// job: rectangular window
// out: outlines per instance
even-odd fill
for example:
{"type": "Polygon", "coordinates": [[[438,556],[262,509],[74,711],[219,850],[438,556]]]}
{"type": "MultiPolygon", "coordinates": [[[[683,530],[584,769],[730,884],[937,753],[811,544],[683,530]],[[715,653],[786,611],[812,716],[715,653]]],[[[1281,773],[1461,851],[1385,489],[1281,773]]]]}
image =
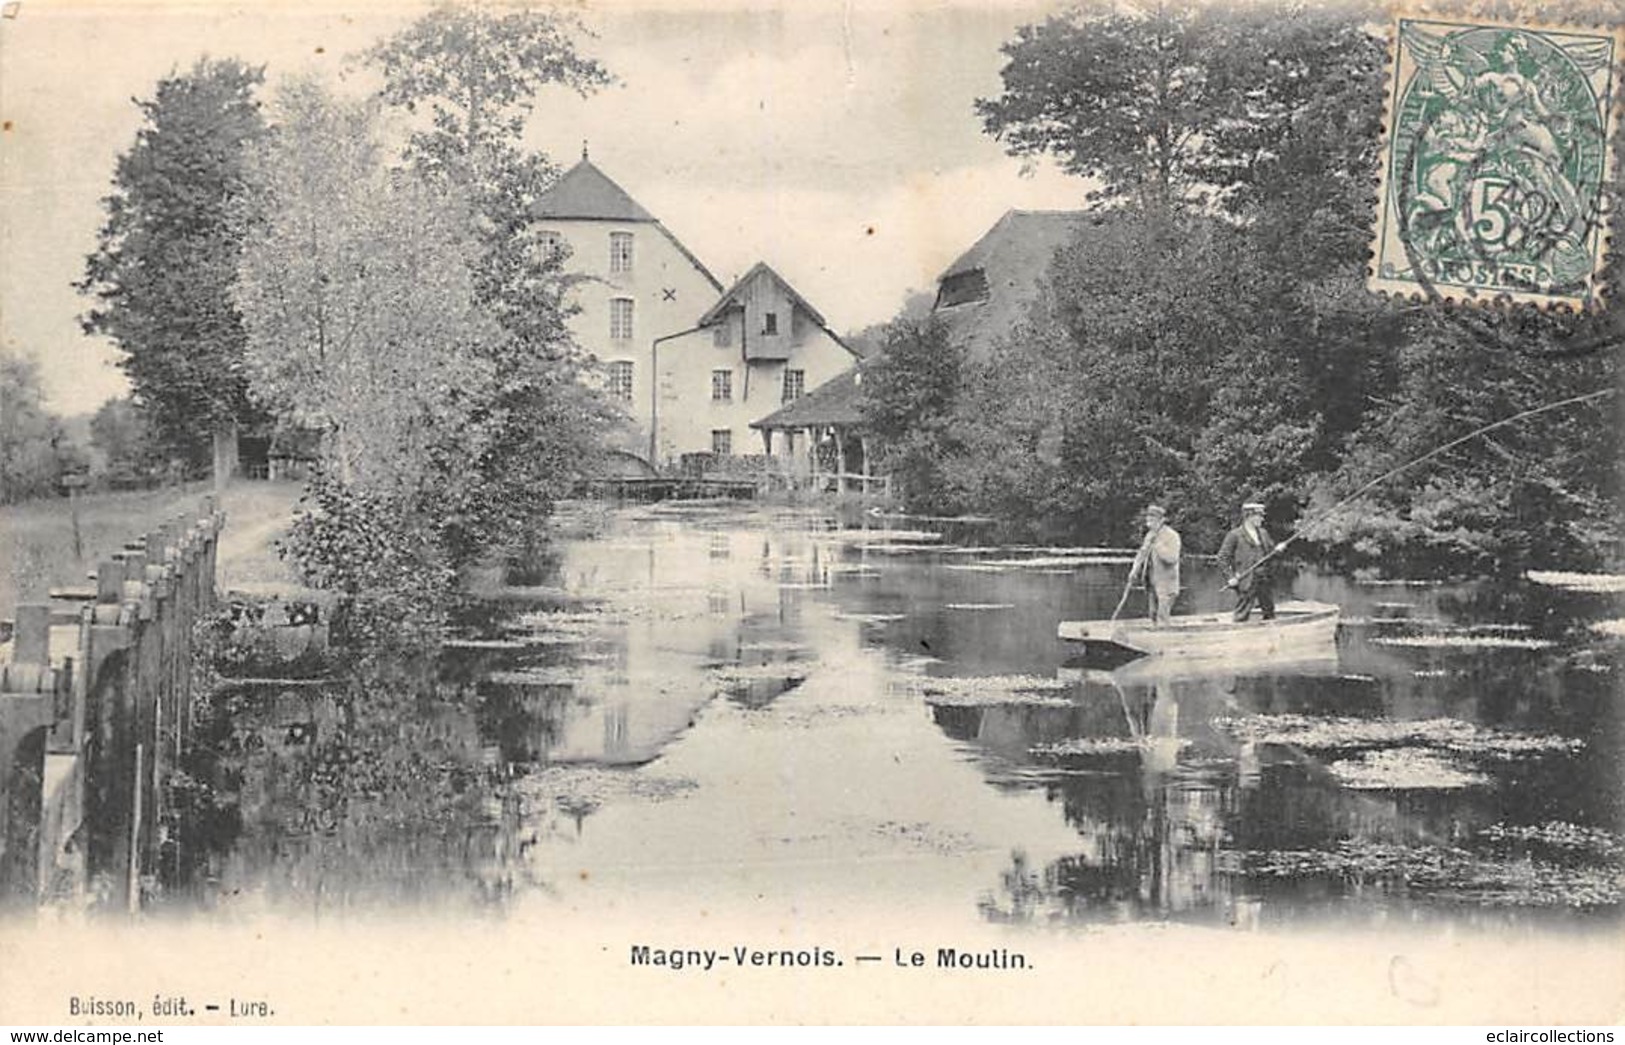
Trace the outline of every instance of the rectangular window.
{"type": "Polygon", "coordinates": [[[711,436],[713,454],[721,456],[729,456],[732,452],[731,429],[721,429],[712,431],[711,436]]]}
{"type": "Polygon", "coordinates": [[[628,273],[632,271],[633,263],[633,234],[624,232],[611,232],[610,237],[610,272],[615,273],[628,273]]]}
{"type": "Polygon", "coordinates": [[[713,401],[732,401],[732,369],[714,369],[711,375],[711,397],[713,401]]]}
{"type": "Polygon", "coordinates": [[[713,328],[713,342],[715,347],[724,348],[731,347],[731,318],[726,317],[713,328]]]}
{"type": "Polygon", "coordinates": [[[537,233],[537,244],[542,256],[547,259],[553,259],[564,253],[565,245],[564,240],[560,232],[549,230],[542,230],[537,233]]]}
{"type": "Polygon", "coordinates": [[[628,298],[615,298],[610,300],[610,337],[614,340],[630,340],[633,336],[633,300],[628,298]]]}
{"type": "Polygon", "coordinates": [[[768,312],[764,314],[764,324],[763,335],[776,335],[778,331],[777,314],[773,312],[768,312]]]}
{"type": "Polygon", "coordinates": [[[801,369],[788,369],[784,370],[782,402],[790,402],[803,396],[805,392],[805,371],[801,369]]]}
{"type": "Polygon", "coordinates": [[[609,392],[612,398],[625,402],[631,402],[633,398],[634,363],[630,361],[612,361],[609,365],[609,392]]]}

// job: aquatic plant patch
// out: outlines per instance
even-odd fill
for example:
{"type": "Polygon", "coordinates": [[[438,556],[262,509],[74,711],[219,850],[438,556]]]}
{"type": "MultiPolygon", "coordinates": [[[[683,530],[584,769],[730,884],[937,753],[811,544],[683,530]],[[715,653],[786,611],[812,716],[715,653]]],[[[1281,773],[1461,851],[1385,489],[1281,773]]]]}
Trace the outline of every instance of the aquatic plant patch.
{"type": "Polygon", "coordinates": [[[1616,593],[1625,592],[1625,574],[1612,574],[1552,571],[1529,571],[1525,576],[1534,583],[1576,591],[1598,593],[1616,593]]]}
{"type": "Polygon", "coordinates": [[[1585,745],[1581,739],[1549,735],[1523,734],[1487,730],[1465,721],[1452,719],[1404,720],[1351,718],[1322,718],[1289,714],[1214,719],[1216,727],[1240,740],[1298,747],[1308,750],[1329,750],[1368,747],[1429,746],[1472,755],[1515,757],[1521,755],[1575,752],[1585,745]]]}
{"type": "Polygon", "coordinates": [[[1477,837],[1496,843],[1534,844],[1600,858],[1616,860],[1625,855],[1625,843],[1619,835],[1601,828],[1589,827],[1561,821],[1550,821],[1536,825],[1512,825],[1497,823],[1481,830],[1477,837]]]}
{"type": "Polygon", "coordinates": [[[796,642],[787,640],[757,640],[743,643],[738,646],[739,651],[758,652],[784,652],[805,654],[811,652],[805,643],[796,642]]]}
{"type": "Polygon", "coordinates": [[[555,634],[595,635],[607,625],[625,623],[621,619],[606,613],[565,613],[525,612],[515,616],[508,622],[508,630],[516,632],[530,631],[555,634]]]}
{"type": "Polygon", "coordinates": [[[1057,555],[1037,556],[1029,558],[986,560],[982,565],[1001,567],[1036,568],[1098,564],[1111,565],[1132,563],[1136,557],[1130,552],[1126,554],[1116,553],[1094,553],[1070,555],[1057,555]]]}
{"type": "Polygon", "coordinates": [[[563,667],[538,667],[525,669],[493,671],[486,677],[491,684],[502,686],[556,685],[571,685],[585,680],[585,675],[580,669],[563,667]]]}
{"type": "Polygon", "coordinates": [[[1400,747],[1364,752],[1356,758],[1332,762],[1328,768],[1344,787],[1356,790],[1454,790],[1488,785],[1488,776],[1461,767],[1456,761],[1429,748],[1400,747]]]}
{"type": "Polygon", "coordinates": [[[941,541],[944,537],[940,532],[921,530],[899,529],[858,529],[828,531],[818,534],[821,539],[837,542],[857,542],[865,544],[879,544],[883,543],[896,544],[916,544],[941,541]]]}
{"type": "Polygon", "coordinates": [[[588,766],[554,766],[522,777],[515,785],[515,790],[528,807],[541,803],[551,803],[574,815],[589,813],[609,802],[625,799],[648,801],[663,801],[676,798],[696,789],[699,785],[691,779],[654,774],[643,770],[619,770],[588,766]]]}
{"type": "Polygon", "coordinates": [[[1063,695],[1069,687],[1063,680],[1023,676],[981,676],[977,677],[922,677],[906,680],[903,685],[924,695],[927,703],[940,706],[982,706],[1019,704],[1046,706],[1070,706],[1071,701],[1063,695]]]}
{"type": "Polygon", "coordinates": [[[1539,861],[1494,859],[1461,849],[1439,846],[1404,846],[1355,840],[1340,842],[1329,850],[1249,851],[1232,860],[1247,876],[1285,879],[1336,878],[1353,883],[1383,884],[1436,897],[1496,906],[1587,907],[1617,905],[1625,895],[1625,877],[1618,868],[1574,867],[1539,861]]]}
{"type": "Polygon", "coordinates": [[[1373,645],[1396,647],[1439,649],[1511,649],[1538,650],[1552,647],[1557,644],[1552,640],[1467,634],[1425,634],[1421,635],[1371,638],[1369,642],[1373,645]]]}
{"type": "Polygon", "coordinates": [[[1059,757],[1119,754],[1142,751],[1171,744],[1182,750],[1193,743],[1187,738],[1135,737],[1078,737],[1034,746],[1028,750],[1032,755],[1043,757],[1059,757]]]}

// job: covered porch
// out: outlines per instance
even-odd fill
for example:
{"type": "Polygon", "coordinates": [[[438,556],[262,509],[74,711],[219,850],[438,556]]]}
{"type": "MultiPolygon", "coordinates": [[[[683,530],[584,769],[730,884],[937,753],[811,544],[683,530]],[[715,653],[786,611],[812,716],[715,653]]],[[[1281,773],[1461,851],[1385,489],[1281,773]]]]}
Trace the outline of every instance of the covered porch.
{"type": "Polygon", "coordinates": [[[890,494],[890,476],[876,474],[872,465],[875,446],[863,425],[858,403],[862,378],[861,364],[843,373],[750,425],[761,433],[765,453],[789,488],[842,493],[848,492],[890,494]]]}

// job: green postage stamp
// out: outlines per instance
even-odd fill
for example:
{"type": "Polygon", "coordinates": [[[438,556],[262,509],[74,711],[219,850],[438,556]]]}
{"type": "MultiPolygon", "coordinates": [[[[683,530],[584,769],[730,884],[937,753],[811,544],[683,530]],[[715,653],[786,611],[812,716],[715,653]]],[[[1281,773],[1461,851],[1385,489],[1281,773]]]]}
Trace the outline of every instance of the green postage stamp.
{"type": "Polygon", "coordinates": [[[1619,66],[1623,44],[1619,32],[1400,17],[1396,25],[1385,124],[1387,130],[1369,286],[1376,291],[1455,301],[1506,301],[1586,309],[1602,307],[1600,279],[1613,209],[1611,140],[1619,115],[1619,66]]]}

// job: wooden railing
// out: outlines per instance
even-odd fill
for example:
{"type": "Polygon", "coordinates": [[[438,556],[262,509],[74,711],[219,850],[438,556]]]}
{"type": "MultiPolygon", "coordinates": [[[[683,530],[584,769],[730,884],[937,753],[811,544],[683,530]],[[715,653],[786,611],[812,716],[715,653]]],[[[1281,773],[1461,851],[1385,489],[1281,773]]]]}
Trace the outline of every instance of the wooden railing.
{"type": "Polygon", "coordinates": [[[8,662],[0,665],[0,894],[13,903],[35,903],[58,897],[88,897],[109,909],[136,910],[141,903],[144,883],[158,875],[167,838],[161,824],[163,787],[186,745],[192,712],[193,640],[195,625],[216,606],[215,572],[218,538],[224,519],[209,497],[197,513],[164,525],[96,566],[94,590],[55,592],[55,603],[18,604],[8,662]]]}

